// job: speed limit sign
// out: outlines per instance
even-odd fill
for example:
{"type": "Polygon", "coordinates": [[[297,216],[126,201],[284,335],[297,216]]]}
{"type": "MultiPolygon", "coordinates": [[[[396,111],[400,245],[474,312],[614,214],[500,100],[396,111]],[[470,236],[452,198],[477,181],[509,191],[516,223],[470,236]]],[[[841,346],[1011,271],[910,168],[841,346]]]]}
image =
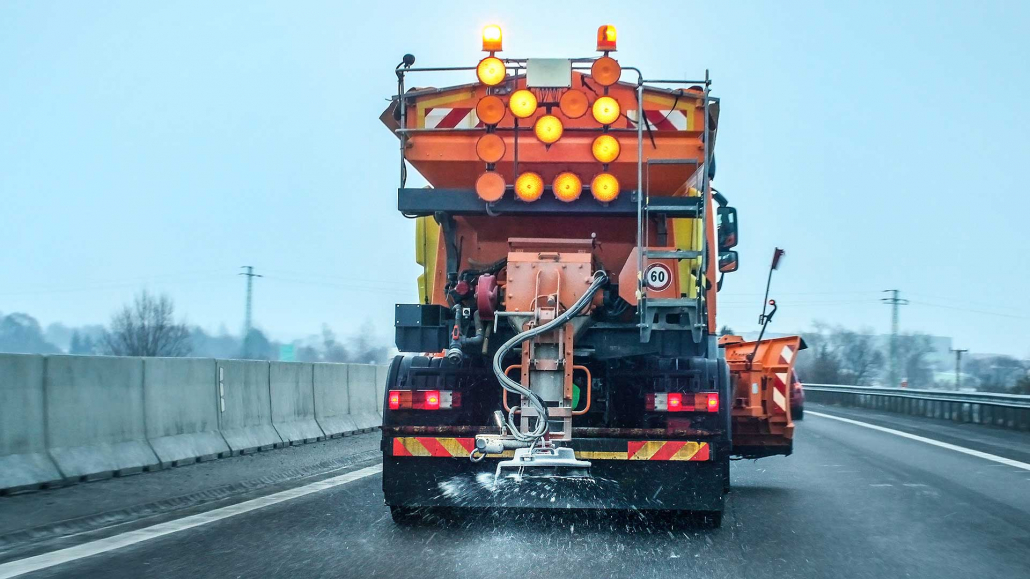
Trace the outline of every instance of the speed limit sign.
{"type": "Polygon", "coordinates": [[[645,272],[645,281],[649,289],[656,291],[660,291],[666,289],[671,285],[672,279],[671,269],[663,263],[653,263],[648,266],[645,272]]]}

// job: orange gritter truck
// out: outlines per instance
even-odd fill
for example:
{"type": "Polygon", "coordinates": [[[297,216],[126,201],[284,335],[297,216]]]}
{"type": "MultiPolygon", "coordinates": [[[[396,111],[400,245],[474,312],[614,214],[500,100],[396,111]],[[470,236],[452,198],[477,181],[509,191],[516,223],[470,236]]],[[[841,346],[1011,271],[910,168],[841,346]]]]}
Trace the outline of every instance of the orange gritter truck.
{"type": "Polygon", "coordinates": [[[410,54],[396,67],[397,93],[381,118],[400,141],[401,165],[398,210],[415,221],[419,303],[396,305],[396,356],[389,370],[383,421],[383,491],[395,521],[412,521],[423,508],[603,508],[704,513],[707,522],[719,525],[732,459],[791,454],[793,433],[787,390],[794,357],[803,344],[799,336],[754,342],[716,335],[717,296],[725,274],[737,269],[737,213],[713,186],[720,101],[710,94],[711,80],[652,79],[616,60],[616,28],[607,24],[598,29],[595,58],[501,59],[502,31],[495,25],[483,29],[484,56],[475,66],[417,68],[410,54]],[[411,76],[428,72],[460,76],[462,84],[441,88],[406,88],[411,76]],[[409,166],[426,178],[430,187],[406,188],[409,166]]]}

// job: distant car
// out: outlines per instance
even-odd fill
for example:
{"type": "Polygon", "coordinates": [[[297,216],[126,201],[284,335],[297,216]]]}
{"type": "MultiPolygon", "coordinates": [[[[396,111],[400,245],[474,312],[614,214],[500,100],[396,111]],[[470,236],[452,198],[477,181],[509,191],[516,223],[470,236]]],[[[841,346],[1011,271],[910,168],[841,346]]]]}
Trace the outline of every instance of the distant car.
{"type": "Polygon", "coordinates": [[[792,382],[790,392],[790,399],[791,415],[794,420],[802,420],[804,412],[804,404],[805,398],[803,386],[795,372],[792,371],[792,382]]]}

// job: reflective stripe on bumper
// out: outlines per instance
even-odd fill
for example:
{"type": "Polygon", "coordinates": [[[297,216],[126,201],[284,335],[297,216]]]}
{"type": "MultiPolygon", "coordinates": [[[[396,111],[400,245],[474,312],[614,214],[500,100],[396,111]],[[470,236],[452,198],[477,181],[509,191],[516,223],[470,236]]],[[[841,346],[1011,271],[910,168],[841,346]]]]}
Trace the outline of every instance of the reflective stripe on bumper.
{"type": "MultiPolygon", "coordinates": [[[[576,450],[576,458],[588,460],[636,460],[659,461],[706,461],[711,460],[710,444],[706,442],[686,441],[611,441],[611,450],[576,450]]],[[[392,457],[420,457],[467,458],[475,446],[475,439],[466,437],[398,437],[393,439],[390,446],[392,457]]],[[[509,450],[499,455],[488,455],[492,458],[505,458],[513,456],[514,452],[509,450]]]]}

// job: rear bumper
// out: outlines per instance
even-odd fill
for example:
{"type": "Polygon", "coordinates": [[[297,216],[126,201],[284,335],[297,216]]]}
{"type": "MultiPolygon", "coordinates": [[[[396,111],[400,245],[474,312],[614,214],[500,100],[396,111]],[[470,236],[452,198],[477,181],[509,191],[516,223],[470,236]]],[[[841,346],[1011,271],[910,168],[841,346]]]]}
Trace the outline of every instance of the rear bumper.
{"type": "Polygon", "coordinates": [[[617,451],[588,451],[580,452],[578,448],[591,445],[572,443],[580,458],[590,460],[592,480],[572,479],[540,479],[517,482],[506,480],[496,483],[493,477],[501,457],[489,457],[478,463],[473,463],[465,456],[395,456],[393,439],[384,439],[383,491],[387,504],[412,507],[429,507],[605,509],[720,511],[723,507],[724,479],[728,457],[724,449],[717,450],[707,443],[688,461],[682,451],[663,460],[660,450],[643,459],[650,449],[640,447],[638,441],[632,448],[640,449],[635,455],[617,451]]]}

